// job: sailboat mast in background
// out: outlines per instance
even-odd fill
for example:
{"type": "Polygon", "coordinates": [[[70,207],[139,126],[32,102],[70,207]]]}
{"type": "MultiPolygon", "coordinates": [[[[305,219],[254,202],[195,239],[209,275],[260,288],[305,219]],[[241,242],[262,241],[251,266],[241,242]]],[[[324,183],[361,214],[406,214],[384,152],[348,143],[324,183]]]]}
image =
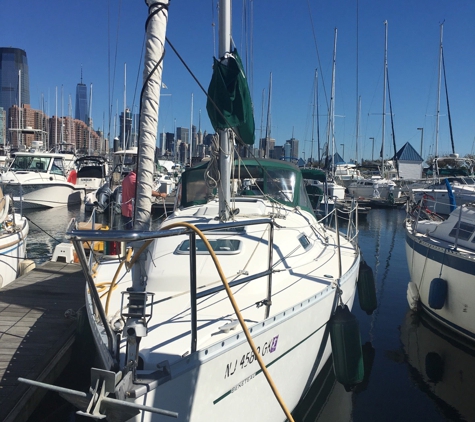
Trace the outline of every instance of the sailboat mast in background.
{"type": "Polygon", "coordinates": [[[385,130],[386,108],[386,97],[387,75],[387,48],[388,26],[388,22],[386,21],[384,22],[385,28],[385,38],[384,61],[384,65],[383,69],[384,73],[383,84],[383,99],[382,122],[382,135],[381,158],[381,176],[384,177],[385,169],[385,165],[384,160],[385,152],[384,148],[385,142],[385,130]]]}

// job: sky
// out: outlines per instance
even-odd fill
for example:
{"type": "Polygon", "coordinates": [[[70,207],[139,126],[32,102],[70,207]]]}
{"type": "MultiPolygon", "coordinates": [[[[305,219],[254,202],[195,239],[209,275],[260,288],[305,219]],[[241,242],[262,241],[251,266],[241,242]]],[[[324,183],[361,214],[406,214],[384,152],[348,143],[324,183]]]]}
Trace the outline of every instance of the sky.
{"type": "MultiPolygon", "coordinates": [[[[384,145],[385,159],[394,155],[392,128],[397,151],[408,141],[425,158],[431,154],[445,155],[452,152],[444,79],[442,74],[438,141],[436,134],[440,30],[443,22],[443,46],[448,94],[455,152],[462,156],[475,152],[475,0],[293,0],[235,0],[233,4],[233,39],[245,65],[255,111],[256,139],[265,136],[266,126],[278,146],[293,137],[299,140],[301,158],[318,157],[318,140],[322,149],[328,138],[327,131],[332,83],[333,51],[336,43],[334,115],[335,148],[346,161],[378,158],[383,145],[383,99],[385,43],[385,21],[387,21],[387,64],[390,96],[386,90],[384,145]]],[[[147,9],[144,0],[99,0],[28,2],[1,0],[2,22],[0,26],[0,46],[22,48],[28,54],[31,106],[40,110],[43,98],[48,115],[74,115],[75,90],[82,77],[92,94],[91,110],[95,129],[101,129],[112,138],[118,134],[117,115],[126,107],[137,113],[142,79],[142,50],[147,9]]],[[[166,36],[203,87],[207,90],[212,72],[213,56],[217,54],[218,0],[171,0],[166,36]]],[[[158,132],[174,132],[175,127],[195,125],[203,131],[213,132],[206,110],[206,95],[168,44],[164,64],[158,132]]]]}

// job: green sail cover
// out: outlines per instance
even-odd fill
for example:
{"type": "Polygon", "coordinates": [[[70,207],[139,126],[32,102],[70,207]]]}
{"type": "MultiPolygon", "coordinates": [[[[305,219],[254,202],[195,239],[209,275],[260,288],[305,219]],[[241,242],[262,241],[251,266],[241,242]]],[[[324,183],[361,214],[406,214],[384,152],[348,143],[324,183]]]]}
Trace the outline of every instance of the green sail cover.
{"type": "Polygon", "coordinates": [[[248,145],[254,144],[255,136],[255,125],[251,97],[240,57],[235,49],[224,61],[225,63],[214,58],[213,73],[208,90],[207,110],[211,122],[215,131],[233,128],[237,133],[239,139],[244,143],[248,145]]]}

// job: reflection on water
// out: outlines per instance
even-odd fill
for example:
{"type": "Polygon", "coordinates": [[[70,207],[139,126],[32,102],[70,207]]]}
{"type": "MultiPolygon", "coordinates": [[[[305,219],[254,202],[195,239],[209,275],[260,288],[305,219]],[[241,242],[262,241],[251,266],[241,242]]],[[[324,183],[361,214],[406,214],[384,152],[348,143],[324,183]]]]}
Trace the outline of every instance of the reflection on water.
{"type": "Polygon", "coordinates": [[[72,218],[84,219],[84,214],[83,207],[79,206],[73,207],[62,207],[40,210],[24,210],[24,214],[28,219],[30,223],[30,230],[27,242],[27,250],[28,258],[34,260],[37,265],[50,259],[57,244],[66,241],[65,235],[68,224],[72,218]]]}
{"type": "Polygon", "coordinates": [[[324,366],[306,396],[297,407],[292,414],[294,418],[295,422],[320,422],[333,421],[350,422],[352,411],[352,393],[346,391],[343,385],[336,381],[331,357],[324,366]]]}
{"type": "Polygon", "coordinates": [[[474,400],[475,384],[475,345],[456,335],[442,326],[422,312],[417,314],[408,310],[401,328],[401,338],[411,378],[420,390],[425,393],[444,416],[451,421],[475,421],[475,404],[474,400]]]}
{"type": "MultiPolygon", "coordinates": [[[[27,252],[28,258],[33,260],[38,265],[48,260],[52,257],[55,246],[60,243],[69,241],[65,235],[66,231],[71,219],[75,218],[79,221],[90,221],[91,217],[91,213],[85,213],[83,204],[78,206],[62,207],[38,210],[24,210],[24,215],[30,220],[30,230],[27,243],[27,252]]],[[[96,214],[96,223],[100,223],[112,229],[118,229],[122,228],[122,224],[120,215],[113,215],[112,217],[106,214],[96,214]]],[[[152,214],[152,227],[156,227],[160,223],[161,219],[159,215],[152,214]]]]}

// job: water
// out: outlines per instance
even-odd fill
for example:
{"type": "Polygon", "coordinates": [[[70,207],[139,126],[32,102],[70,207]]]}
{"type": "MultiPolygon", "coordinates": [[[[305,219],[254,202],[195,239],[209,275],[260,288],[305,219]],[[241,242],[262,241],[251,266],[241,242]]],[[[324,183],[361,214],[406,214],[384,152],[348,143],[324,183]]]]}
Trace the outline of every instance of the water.
{"type": "MultiPolygon", "coordinates": [[[[475,401],[472,396],[475,389],[475,353],[473,345],[462,343],[430,320],[410,313],[406,299],[406,289],[409,277],[405,254],[404,225],[405,211],[396,209],[372,209],[365,220],[360,221],[360,238],[359,242],[363,257],[373,270],[376,282],[378,308],[370,317],[359,308],[358,298],[352,311],[359,320],[362,341],[368,360],[365,382],[349,393],[335,380],[331,361],[312,387],[304,402],[295,412],[295,420],[301,422],[338,422],[401,421],[408,422],[475,421],[475,401]]],[[[72,217],[86,220],[82,208],[76,208],[29,212],[31,227],[28,250],[29,258],[39,262],[49,259],[58,240],[63,242],[67,224],[72,217]]],[[[77,417],[69,406],[61,399],[49,396],[49,410],[44,412],[41,417],[36,414],[29,422],[46,420],[52,422],[90,420],[77,417]]],[[[87,366],[91,362],[85,359],[71,363],[60,381],[65,386],[71,386],[72,379],[87,388],[88,377],[74,378],[81,374],[88,373],[87,366]]],[[[86,356],[81,352],[75,356],[86,356]]]]}

